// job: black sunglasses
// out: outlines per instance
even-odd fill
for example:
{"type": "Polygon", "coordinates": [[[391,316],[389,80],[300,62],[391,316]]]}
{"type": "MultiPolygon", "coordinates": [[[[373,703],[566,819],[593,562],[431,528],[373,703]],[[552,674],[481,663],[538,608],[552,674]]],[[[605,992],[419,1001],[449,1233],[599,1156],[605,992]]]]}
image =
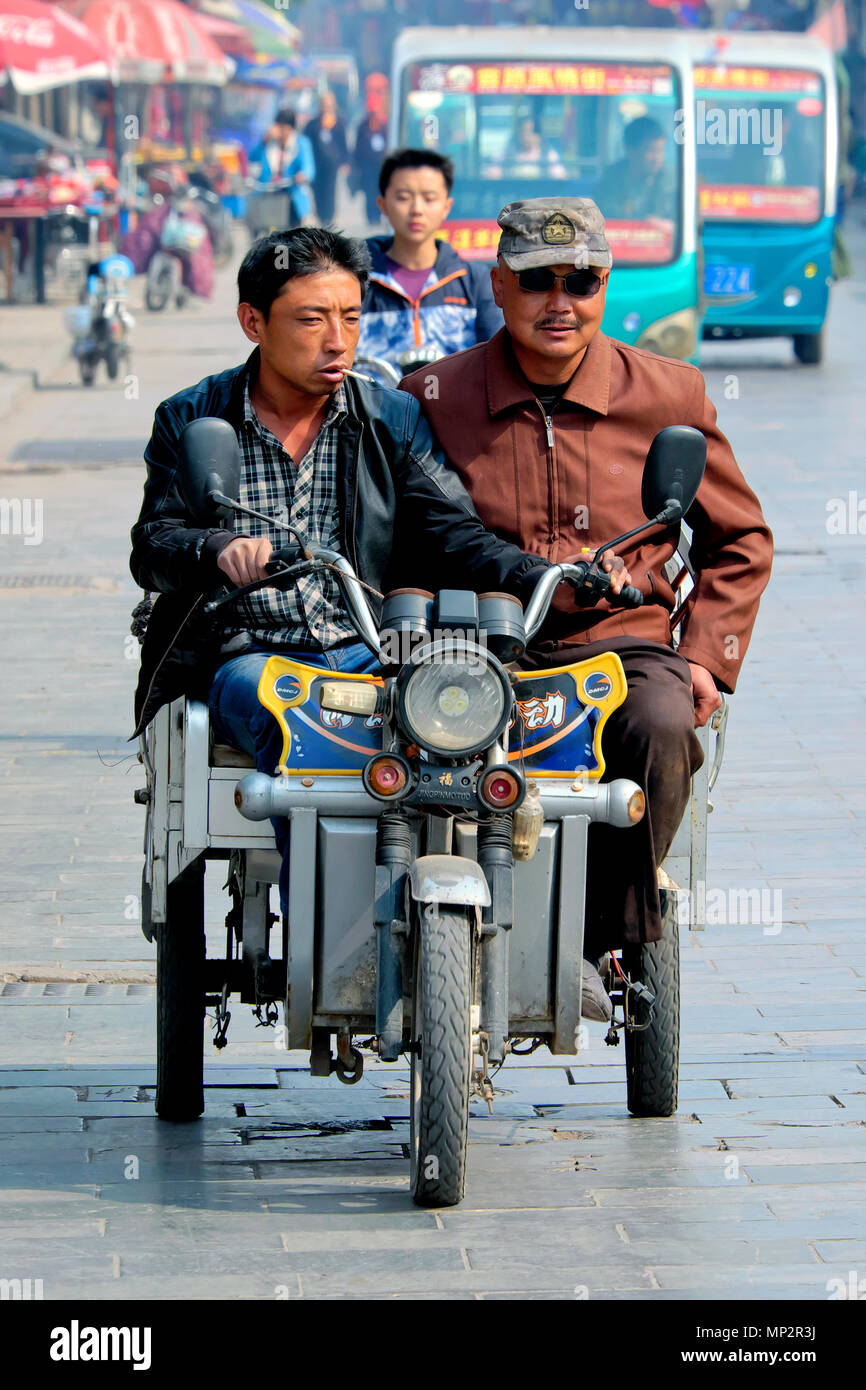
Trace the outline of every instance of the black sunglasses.
{"type": "Polygon", "coordinates": [[[551,290],[561,281],[566,293],[572,297],[589,298],[597,294],[602,284],[601,276],[590,270],[578,269],[563,275],[556,274],[550,267],[537,267],[516,272],[519,287],[522,291],[530,293],[545,293],[551,290]]]}

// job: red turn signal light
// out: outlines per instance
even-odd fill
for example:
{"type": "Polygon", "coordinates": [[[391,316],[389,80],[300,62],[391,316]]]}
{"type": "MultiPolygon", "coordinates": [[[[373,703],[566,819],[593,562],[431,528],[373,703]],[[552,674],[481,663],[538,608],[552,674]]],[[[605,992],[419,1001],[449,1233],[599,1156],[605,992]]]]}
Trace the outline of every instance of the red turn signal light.
{"type": "Polygon", "coordinates": [[[525,784],[522,778],[508,768],[494,767],[485,772],[478,782],[478,799],[489,809],[499,811],[512,809],[522,801],[525,791],[525,784]]]}
{"type": "Polygon", "coordinates": [[[382,754],[370,759],[363,771],[363,780],[366,790],[378,799],[388,799],[400,796],[406,789],[409,779],[409,766],[401,756],[392,754],[382,754]]]}

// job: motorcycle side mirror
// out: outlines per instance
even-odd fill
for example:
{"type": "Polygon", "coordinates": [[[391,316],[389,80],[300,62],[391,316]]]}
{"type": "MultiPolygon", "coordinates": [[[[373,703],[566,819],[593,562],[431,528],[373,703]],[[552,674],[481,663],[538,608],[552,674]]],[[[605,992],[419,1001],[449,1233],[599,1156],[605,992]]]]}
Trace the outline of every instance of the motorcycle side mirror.
{"type": "Polygon", "coordinates": [[[237,496],[240,485],[242,459],[238,440],[231,423],[219,417],[202,417],[188,423],[181,434],[179,454],[179,481],[184,500],[194,516],[204,522],[227,519],[234,510],[225,503],[237,496]]]}
{"type": "Polygon", "coordinates": [[[707,451],[705,435],[695,428],[678,425],[664,428],[656,434],[650,446],[643,471],[641,500],[644,513],[648,519],[671,524],[680,521],[693,504],[705,471],[707,451]]]}
{"type": "Polygon", "coordinates": [[[641,498],[643,511],[648,521],[600,546],[593,557],[593,563],[598,562],[605,549],[615,549],[623,543],[659,525],[668,526],[678,524],[694,502],[705,470],[707,449],[705,436],[696,428],[684,426],[669,426],[658,432],[651,443],[644,466],[641,498]]]}

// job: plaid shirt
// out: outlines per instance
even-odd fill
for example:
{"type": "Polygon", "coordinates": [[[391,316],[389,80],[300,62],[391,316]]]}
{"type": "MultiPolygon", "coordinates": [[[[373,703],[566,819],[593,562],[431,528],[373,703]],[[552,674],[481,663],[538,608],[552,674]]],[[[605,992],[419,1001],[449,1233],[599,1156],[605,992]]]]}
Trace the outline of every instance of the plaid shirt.
{"type": "MultiPolygon", "coordinates": [[[[339,526],[336,494],[338,423],[346,414],[347,402],[342,384],[334,394],[318,434],[297,466],[278,439],[262,424],[251,405],[248,377],[244,389],[244,418],[240,433],[243,461],[239,500],[242,504],[289,522],[308,542],[336,550],[339,545],[339,526]]],[[[241,599],[231,607],[241,621],[225,630],[227,635],[248,631],[256,642],[266,647],[309,646],[314,643],[326,650],[358,635],[347,615],[338,585],[331,573],[324,571],[300,579],[292,590],[283,592],[269,586],[241,599]]],[[[255,538],[266,536],[273,539],[276,547],[292,540],[255,518],[242,516],[243,533],[255,538]]]]}

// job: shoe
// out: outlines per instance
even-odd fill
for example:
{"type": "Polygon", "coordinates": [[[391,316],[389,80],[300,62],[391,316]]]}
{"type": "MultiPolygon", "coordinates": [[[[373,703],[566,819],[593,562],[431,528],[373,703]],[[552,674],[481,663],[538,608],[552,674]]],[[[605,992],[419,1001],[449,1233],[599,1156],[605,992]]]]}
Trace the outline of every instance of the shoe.
{"type": "Polygon", "coordinates": [[[613,1006],[595,962],[584,956],[583,961],[582,978],[581,1016],[592,1021],[611,1022],[613,1006]]]}

